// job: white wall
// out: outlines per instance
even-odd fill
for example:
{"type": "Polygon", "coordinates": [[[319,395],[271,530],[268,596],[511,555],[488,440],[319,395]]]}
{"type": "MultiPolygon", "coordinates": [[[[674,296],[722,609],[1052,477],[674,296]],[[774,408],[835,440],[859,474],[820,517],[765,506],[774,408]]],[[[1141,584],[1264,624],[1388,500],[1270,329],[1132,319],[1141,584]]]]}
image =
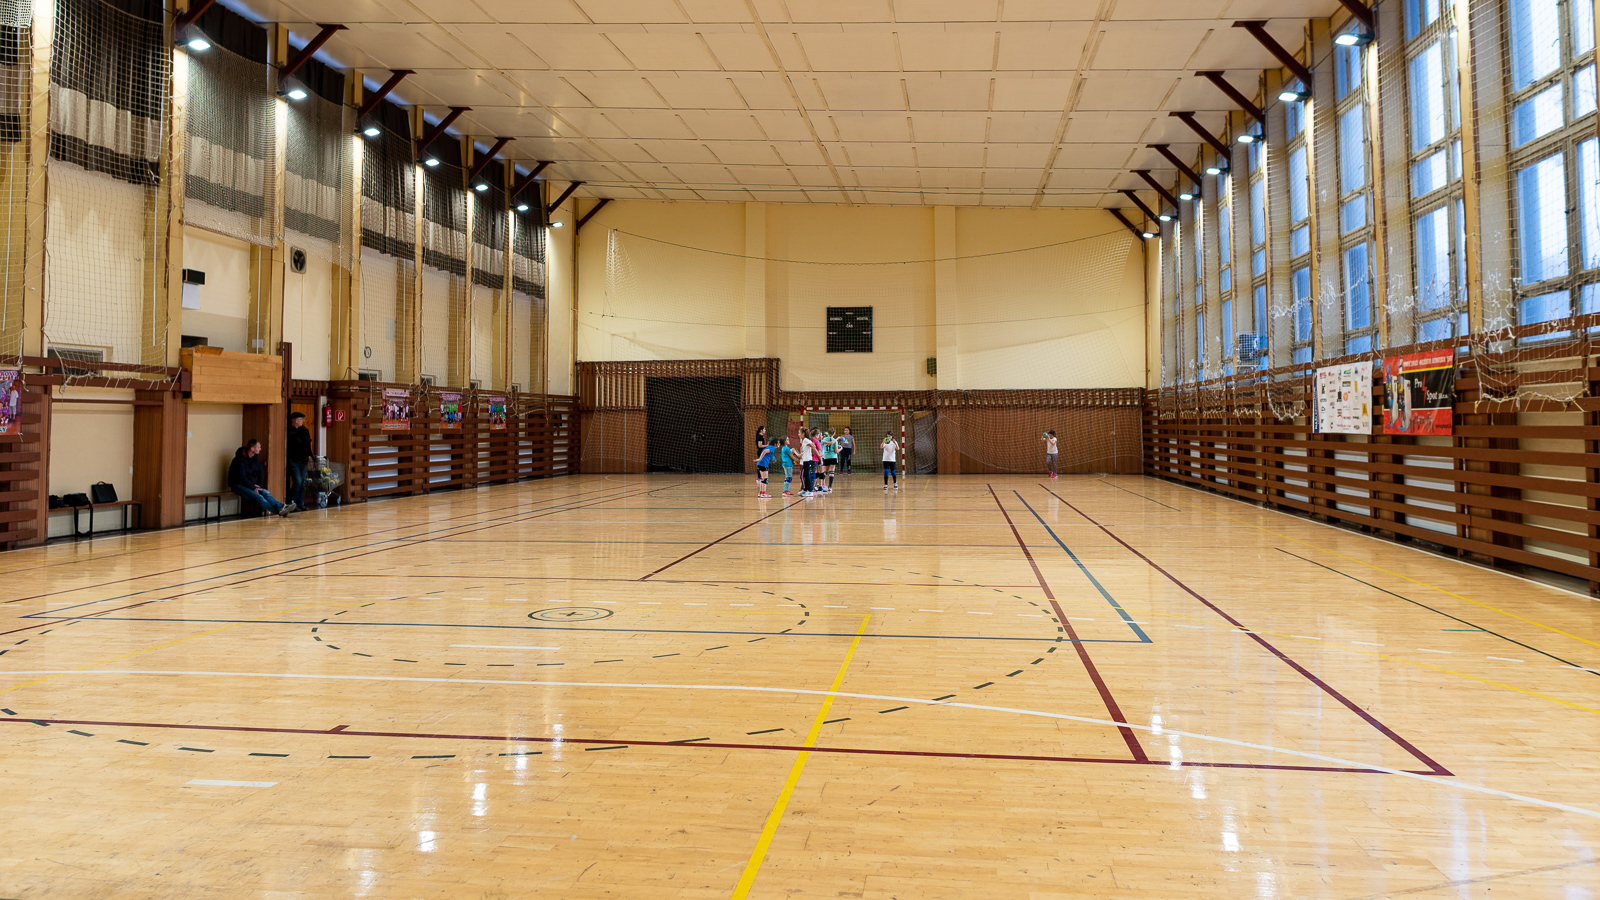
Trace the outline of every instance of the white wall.
{"type": "MultiPolygon", "coordinates": [[[[578,357],[587,360],[778,357],[785,389],[1024,389],[1140,386],[1146,382],[1145,260],[1144,244],[1103,211],[682,203],[616,201],[589,222],[579,242],[578,357]],[[872,306],[874,340],[872,353],[826,353],[826,307],[872,306]],[[928,375],[928,359],[939,358],[938,375],[928,375]]],[[[552,311],[553,353],[559,316],[552,311]]]]}
{"type": "Polygon", "coordinates": [[[184,268],[205,272],[206,283],[201,289],[201,309],[183,309],[181,334],[208,337],[210,346],[238,352],[249,352],[248,339],[250,307],[251,251],[247,242],[188,226],[183,238],[184,268]]]}
{"type": "Polygon", "coordinates": [[[141,363],[141,348],[148,342],[143,327],[146,257],[154,249],[146,228],[145,200],[148,189],[52,160],[48,167],[48,190],[43,331],[48,344],[105,349],[109,362],[141,363]]]}
{"type": "MultiPolygon", "coordinates": [[[[564,227],[547,229],[547,288],[549,329],[547,362],[549,382],[548,392],[554,394],[572,394],[574,389],[573,316],[576,299],[576,291],[574,259],[575,217],[573,213],[574,200],[569,199],[552,216],[552,221],[561,221],[564,227]]],[[[611,210],[609,206],[588,223],[582,241],[594,241],[594,235],[604,234],[599,222],[611,210]]]]}
{"type": "MultiPolygon", "coordinates": [[[[131,404],[85,404],[56,402],[52,410],[48,494],[88,493],[92,484],[103,481],[114,485],[120,499],[132,499],[134,408],[131,404]]],[[[67,388],[65,397],[90,399],[131,399],[129,392],[67,388]]],[[[72,534],[71,516],[57,515],[50,518],[49,533],[52,537],[72,534]]],[[[120,510],[109,510],[96,516],[96,528],[120,527],[120,510]]],[[[83,514],[86,528],[88,514],[83,514]]]]}
{"type": "Polygon", "coordinates": [[[296,273],[285,266],[284,339],[293,345],[292,373],[295,378],[321,380],[331,378],[332,326],[332,297],[337,274],[334,260],[326,253],[325,242],[296,237],[292,232],[284,240],[289,247],[299,246],[307,250],[307,265],[305,274],[296,273]]]}

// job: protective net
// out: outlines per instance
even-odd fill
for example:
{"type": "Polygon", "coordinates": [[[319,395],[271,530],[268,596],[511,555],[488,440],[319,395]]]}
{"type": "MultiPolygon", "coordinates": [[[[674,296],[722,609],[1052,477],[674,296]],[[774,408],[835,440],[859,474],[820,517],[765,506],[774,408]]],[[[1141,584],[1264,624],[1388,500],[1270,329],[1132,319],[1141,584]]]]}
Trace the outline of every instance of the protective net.
{"type": "Polygon", "coordinates": [[[401,107],[384,101],[361,124],[376,128],[379,134],[363,139],[361,249],[361,327],[363,343],[361,371],[376,381],[408,380],[415,369],[415,347],[407,338],[413,329],[415,290],[416,171],[410,117],[401,107]]]}
{"type": "MultiPolygon", "coordinates": [[[[50,93],[51,124],[43,331],[49,347],[87,362],[145,365],[164,364],[167,339],[165,233],[170,204],[159,163],[163,146],[171,137],[166,130],[171,56],[161,4],[139,0],[59,0],[56,10],[50,93]]],[[[88,367],[69,369],[69,377],[92,377],[88,367]]]]}
{"type": "Polygon", "coordinates": [[[511,380],[527,393],[544,394],[548,388],[546,370],[548,330],[546,297],[545,230],[542,208],[536,202],[526,211],[512,212],[512,298],[513,330],[511,380]]]}
{"type": "Polygon", "coordinates": [[[285,177],[285,242],[306,251],[309,257],[324,263],[348,265],[348,243],[341,240],[349,217],[340,198],[350,176],[348,155],[351,147],[352,112],[344,102],[345,78],[340,72],[311,59],[297,74],[309,91],[306,99],[287,105],[285,177]]]}
{"type": "Polygon", "coordinates": [[[470,324],[464,320],[470,303],[467,277],[468,237],[468,195],[466,191],[459,142],[442,138],[428,148],[428,157],[438,164],[423,168],[423,244],[422,303],[423,337],[422,371],[440,384],[466,387],[468,380],[464,361],[470,346],[470,324]]]}
{"type": "Polygon", "coordinates": [[[496,359],[497,333],[508,329],[509,323],[499,320],[502,314],[497,299],[505,288],[508,241],[508,214],[506,200],[506,175],[503,163],[492,161],[477,175],[472,186],[472,299],[471,370],[473,380],[484,386],[505,387],[499,381],[496,366],[504,361],[496,359]]]}
{"type": "Polygon", "coordinates": [[[23,291],[28,245],[28,227],[26,211],[28,168],[28,141],[32,131],[29,116],[31,97],[32,7],[26,0],[6,0],[0,3],[0,219],[5,230],[3,254],[0,258],[0,355],[13,356],[22,353],[23,291]]]}
{"type": "Polygon", "coordinates": [[[185,222],[260,245],[271,246],[279,235],[272,172],[276,141],[276,101],[271,67],[267,64],[268,32],[218,5],[210,7],[190,31],[203,33],[212,44],[208,50],[186,53],[187,82],[185,222]]]}

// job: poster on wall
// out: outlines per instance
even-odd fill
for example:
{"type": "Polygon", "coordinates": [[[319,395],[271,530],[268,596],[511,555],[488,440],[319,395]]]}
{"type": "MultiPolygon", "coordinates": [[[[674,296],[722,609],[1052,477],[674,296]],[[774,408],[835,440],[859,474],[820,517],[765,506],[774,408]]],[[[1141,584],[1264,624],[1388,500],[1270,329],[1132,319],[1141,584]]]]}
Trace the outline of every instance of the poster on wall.
{"type": "Polygon", "coordinates": [[[382,430],[408,430],[411,416],[411,402],[409,390],[404,389],[383,389],[383,409],[382,430]]]}
{"type": "Polygon", "coordinates": [[[1384,399],[1384,434],[1447,435],[1452,434],[1453,412],[1455,400],[1455,351],[1451,348],[1385,358],[1383,365],[1384,399]]]}
{"type": "Polygon", "coordinates": [[[507,406],[505,397],[490,397],[488,400],[490,429],[494,431],[505,431],[507,426],[507,406]]]}
{"type": "Polygon", "coordinates": [[[460,408],[461,395],[457,393],[440,393],[441,404],[439,426],[440,430],[460,430],[462,418],[460,408]]]}
{"type": "Polygon", "coordinates": [[[1316,400],[1313,429],[1316,433],[1370,434],[1372,430],[1372,403],[1373,365],[1371,360],[1318,369],[1316,373],[1316,400]]]}
{"type": "Polygon", "coordinates": [[[20,371],[16,369],[0,369],[0,435],[18,435],[22,434],[21,425],[20,371]]]}

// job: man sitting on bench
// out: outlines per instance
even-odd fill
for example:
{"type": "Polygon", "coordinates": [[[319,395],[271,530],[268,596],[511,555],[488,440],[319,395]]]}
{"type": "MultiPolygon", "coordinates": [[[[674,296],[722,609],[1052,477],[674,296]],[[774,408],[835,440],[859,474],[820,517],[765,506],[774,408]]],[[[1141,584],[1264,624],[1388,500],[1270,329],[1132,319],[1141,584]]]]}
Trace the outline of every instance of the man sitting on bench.
{"type": "Polygon", "coordinates": [[[285,518],[292,510],[293,505],[281,503],[271,495],[263,483],[266,479],[264,468],[259,457],[261,446],[259,440],[250,439],[236,454],[229,467],[227,476],[229,487],[244,500],[248,500],[258,504],[264,515],[267,511],[285,518]]]}

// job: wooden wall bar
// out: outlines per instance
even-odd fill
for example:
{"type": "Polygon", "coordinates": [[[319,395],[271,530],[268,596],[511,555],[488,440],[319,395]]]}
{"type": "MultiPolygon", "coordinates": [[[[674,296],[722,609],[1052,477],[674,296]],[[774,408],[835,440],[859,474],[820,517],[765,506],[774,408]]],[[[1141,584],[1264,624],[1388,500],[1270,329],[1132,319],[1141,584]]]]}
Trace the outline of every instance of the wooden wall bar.
{"type": "MultiPolygon", "coordinates": [[[[1477,562],[1510,568],[1533,567],[1577,577],[1600,592],[1600,473],[1600,370],[1588,367],[1588,347],[1580,347],[1562,379],[1585,378],[1590,394],[1570,400],[1516,399],[1509,395],[1521,384],[1553,383],[1548,373],[1533,372],[1525,382],[1480,358],[1460,357],[1453,435],[1433,437],[1319,434],[1311,431],[1309,414],[1278,421],[1265,406],[1257,412],[1248,393],[1266,390],[1257,383],[1213,384],[1149,393],[1145,407],[1144,473],[1354,527],[1394,540],[1426,542],[1477,562]]],[[[1270,372],[1272,397],[1279,410],[1310,410],[1310,376],[1270,372]]],[[[1373,388],[1374,409],[1381,409],[1381,388],[1373,388]]]]}

